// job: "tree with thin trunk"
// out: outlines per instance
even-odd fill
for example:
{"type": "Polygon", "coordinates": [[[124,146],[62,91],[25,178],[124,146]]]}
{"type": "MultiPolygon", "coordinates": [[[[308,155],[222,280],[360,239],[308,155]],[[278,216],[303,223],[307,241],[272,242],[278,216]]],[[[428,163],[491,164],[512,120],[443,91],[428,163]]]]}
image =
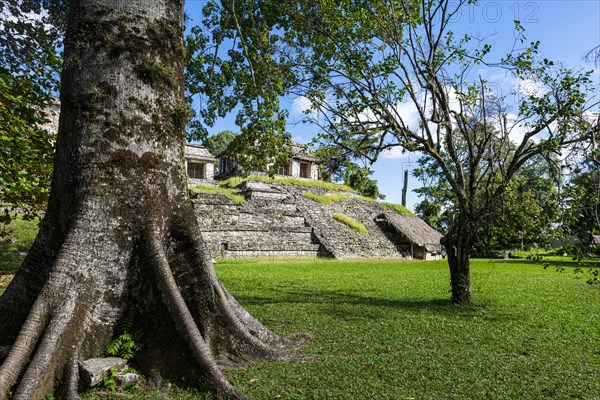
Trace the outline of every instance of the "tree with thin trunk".
{"type": "Polygon", "coordinates": [[[249,315],[217,279],[186,191],[186,176],[183,168],[184,128],[189,111],[183,97],[183,0],[148,0],[141,2],[109,0],[71,0],[69,6],[62,78],[60,123],[49,204],[38,235],[23,264],[0,300],[0,346],[12,346],[0,369],[0,398],[40,399],[55,391],[69,398],[77,398],[79,361],[102,355],[108,342],[116,335],[121,320],[131,318],[144,333],[144,347],[135,360],[150,379],[185,379],[188,383],[201,381],[220,396],[239,399],[246,397],[229,384],[220,368],[259,360],[284,360],[296,357],[289,353],[303,341],[282,339],[249,315]]]}
{"type": "Polygon", "coordinates": [[[359,157],[374,163],[381,154],[393,148],[418,153],[437,163],[455,199],[451,212],[452,218],[442,242],[447,250],[453,301],[463,303],[472,300],[469,259],[476,235],[475,222],[490,211],[517,171],[532,157],[539,156],[550,159],[571,143],[590,139],[599,128],[582,117],[595,104],[587,99],[592,91],[591,71],[574,71],[539,57],[539,42],[527,42],[522,25],[516,20],[514,47],[501,60],[489,61],[494,53],[488,40],[453,32],[453,23],[474,0],[375,0],[367,2],[348,0],[324,0],[316,4],[311,0],[215,1],[207,3],[205,23],[212,35],[196,43],[214,43],[217,50],[234,38],[230,52],[214,51],[212,56],[202,55],[209,69],[220,77],[207,83],[208,104],[222,112],[232,110],[234,104],[221,101],[223,94],[255,86],[261,88],[263,102],[269,98],[264,92],[308,99],[311,105],[305,120],[316,124],[322,129],[321,139],[325,144],[338,146],[350,157],[359,157]],[[485,77],[499,72],[514,83],[513,87],[502,87],[487,81],[485,77]],[[269,76],[248,73],[259,64],[270,67],[269,76]]]}

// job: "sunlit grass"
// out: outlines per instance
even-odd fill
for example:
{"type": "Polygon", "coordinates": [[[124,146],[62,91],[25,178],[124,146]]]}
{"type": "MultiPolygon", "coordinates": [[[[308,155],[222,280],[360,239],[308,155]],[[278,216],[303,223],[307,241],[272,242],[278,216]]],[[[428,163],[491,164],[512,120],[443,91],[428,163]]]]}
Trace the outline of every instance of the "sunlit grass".
{"type": "Polygon", "coordinates": [[[223,194],[233,201],[237,203],[241,203],[245,201],[244,196],[236,193],[233,189],[221,186],[207,185],[199,184],[192,187],[191,186],[191,190],[195,192],[212,193],[219,193],[223,194]]]}
{"type": "Polygon", "coordinates": [[[235,187],[244,182],[250,180],[255,180],[269,182],[275,182],[283,184],[310,187],[320,187],[335,191],[353,191],[353,189],[346,185],[316,180],[293,178],[275,177],[271,178],[264,175],[252,175],[247,177],[233,177],[219,182],[219,186],[231,187],[235,187]]]}
{"type": "Polygon", "coordinates": [[[474,304],[467,306],[456,306],[449,301],[448,269],[446,261],[303,261],[292,260],[224,261],[217,264],[219,276],[240,302],[254,315],[281,335],[307,330],[315,336],[300,352],[307,354],[317,354],[322,358],[310,362],[264,363],[239,370],[228,370],[227,375],[234,384],[253,399],[449,399],[545,399],[568,398],[595,399],[600,392],[600,352],[597,346],[599,340],[600,288],[588,285],[571,272],[557,273],[525,260],[472,260],[474,304]]]}
{"type": "Polygon", "coordinates": [[[3,225],[2,228],[3,233],[0,237],[0,273],[5,272],[14,272],[19,268],[23,261],[37,234],[39,227],[39,220],[35,219],[30,221],[24,220],[21,216],[17,216],[9,225],[3,225]]]}
{"type": "Polygon", "coordinates": [[[399,204],[397,204],[386,202],[381,202],[380,204],[386,209],[396,212],[398,214],[406,216],[414,216],[415,214],[413,213],[405,207],[399,204]]]}
{"type": "Polygon", "coordinates": [[[361,222],[346,215],[341,213],[333,213],[332,218],[346,225],[350,228],[359,233],[363,235],[368,235],[368,230],[361,222]]]}
{"type": "Polygon", "coordinates": [[[330,192],[323,195],[318,194],[310,192],[302,192],[302,196],[318,203],[326,205],[341,201],[349,199],[346,194],[337,192],[330,192]]]}

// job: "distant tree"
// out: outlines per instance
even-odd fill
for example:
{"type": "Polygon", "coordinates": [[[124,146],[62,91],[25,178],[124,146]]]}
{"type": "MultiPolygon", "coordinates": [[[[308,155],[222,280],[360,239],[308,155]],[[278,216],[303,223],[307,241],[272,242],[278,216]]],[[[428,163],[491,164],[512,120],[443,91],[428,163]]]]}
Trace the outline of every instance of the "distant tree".
{"type": "Polygon", "coordinates": [[[341,182],[353,188],[364,196],[379,199],[383,199],[386,197],[379,191],[378,182],[370,177],[373,172],[370,168],[362,167],[345,155],[339,148],[330,146],[321,146],[312,153],[320,158],[320,176],[323,180],[335,182],[341,182]]]}
{"type": "MultiPolygon", "coordinates": [[[[551,171],[550,165],[540,156],[526,162],[512,178],[501,195],[491,203],[487,213],[483,214],[474,224],[476,236],[473,246],[477,254],[486,254],[491,250],[527,248],[533,245],[541,245],[547,243],[552,233],[552,227],[558,222],[559,212],[558,195],[554,178],[557,174],[551,171]]],[[[416,206],[415,212],[433,227],[445,233],[451,218],[452,207],[455,201],[453,193],[436,162],[422,156],[418,161],[418,167],[412,172],[423,185],[414,191],[424,198],[416,206]]]]}
{"type": "Polygon", "coordinates": [[[359,192],[364,196],[379,199],[384,199],[386,196],[379,192],[377,181],[371,178],[372,171],[369,168],[361,167],[355,164],[348,164],[345,169],[345,178],[344,183],[359,192]]]}
{"type": "Polygon", "coordinates": [[[514,50],[498,61],[490,63],[491,44],[468,35],[456,36],[450,24],[468,1],[389,1],[377,0],[360,4],[354,1],[322,1],[317,7],[313,1],[240,0],[235,2],[210,2],[205,9],[206,23],[213,36],[205,39],[221,50],[226,37],[234,46],[228,53],[217,51],[204,59],[215,83],[207,93],[215,109],[224,110],[232,107],[219,107],[227,93],[238,94],[249,88],[260,91],[260,99],[271,99],[260,107],[244,107],[239,115],[257,123],[262,119],[278,121],[275,98],[286,93],[308,98],[313,106],[306,119],[321,126],[323,140],[337,145],[351,156],[375,162],[382,152],[394,147],[420,152],[438,162],[454,196],[448,229],[443,241],[448,253],[453,301],[461,303],[471,301],[469,256],[476,239],[476,222],[504,192],[515,173],[533,156],[558,152],[565,145],[588,138],[595,129],[581,117],[590,104],[585,101],[592,90],[591,71],[582,73],[555,66],[550,60],[538,58],[539,42],[527,42],[520,22],[515,25],[516,41],[514,50]],[[484,76],[474,76],[473,71],[481,66],[498,67],[523,84],[534,82],[540,90],[520,96],[512,114],[507,111],[510,104],[506,95],[494,93],[484,76]],[[414,109],[418,121],[415,125],[401,111],[407,108],[414,109]]]}
{"type": "MultiPolygon", "coordinates": [[[[565,201],[563,230],[566,234],[576,237],[583,243],[588,243],[590,236],[600,234],[600,135],[596,135],[591,144],[575,153],[575,157],[567,157],[565,166],[570,177],[563,189],[563,197],[565,201]]],[[[596,114],[595,119],[595,124],[600,127],[600,114],[596,114]]]]}
{"type": "Polygon", "coordinates": [[[236,137],[238,133],[228,130],[224,130],[212,135],[207,137],[202,143],[209,151],[214,157],[218,155],[225,150],[236,137]]]}
{"type": "Polygon", "coordinates": [[[35,1],[7,0],[0,4],[0,181],[0,206],[2,210],[0,221],[8,223],[17,211],[27,218],[34,217],[45,208],[48,197],[53,159],[53,146],[56,133],[47,131],[42,126],[48,122],[48,110],[58,89],[58,75],[62,60],[55,49],[62,39],[61,20],[52,17],[59,13],[64,5],[59,2],[52,3],[35,1]]]}

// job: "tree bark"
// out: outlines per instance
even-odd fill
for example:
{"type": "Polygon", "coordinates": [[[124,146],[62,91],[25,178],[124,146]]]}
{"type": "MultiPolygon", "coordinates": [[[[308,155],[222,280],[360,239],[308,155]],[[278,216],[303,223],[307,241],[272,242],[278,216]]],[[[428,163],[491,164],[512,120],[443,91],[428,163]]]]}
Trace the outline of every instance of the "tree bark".
{"type": "Polygon", "coordinates": [[[15,399],[40,399],[57,390],[77,399],[77,361],[102,355],[106,345],[115,335],[123,318],[131,318],[144,332],[144,348],[137,358],[139,368],[158,383],[162,380],[200,379],[221,397],[246,398],[228,383],[221,371],[222,366],[238,365],[257,360],[284,360],[296,357],[290,353],[302,343],[278,337],[244,311],[217,279],[186,191],[186,178],[183,166],[185,104],[183,100],[183,0],[147,0],[140,2],[112,0],[70,0],[61,93],[61,112],[54,174],[48,208],[37,238],[21,269],[0,299],[0,344],[13,346],[0,368],[0,398],[6,398],[12,390],[15,399]]]}
{"type": "MultiPolygon", "coordinates": [[[[472,298],[470,278],[470,254],[473,242],[472,237],[472,233],[467,223],[461,222],[462,218],[459,217],[459,222],[451,226],[448,233],[442,239],[442,243],[446,249],[450,271],[451,291],[451,298],[454,303],[462,304],[470,302],[472,298]]],[[[463,220],[468,221],[468,219],[463,220]]]]}

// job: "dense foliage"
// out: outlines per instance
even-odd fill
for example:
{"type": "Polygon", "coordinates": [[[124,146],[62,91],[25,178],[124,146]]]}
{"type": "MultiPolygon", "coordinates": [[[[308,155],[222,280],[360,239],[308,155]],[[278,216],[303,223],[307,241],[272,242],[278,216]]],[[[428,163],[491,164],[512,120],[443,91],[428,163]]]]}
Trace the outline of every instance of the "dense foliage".
{"type": "MultiPolygon", "coordinates": [[[[540,157],[536,157],[526,163],[512,178],[500,196],[489,205],[488,212],[475,221],[477,234],[473,246],[477,254],[486,255],[491,251],[511,249],[525,250],[534,247],[542,247],[547,245],[552,237],[557,234],[556,229],[560,214],[557,174],[552,169],[547,161],[540,157]]],[[[441,232],[446,232],[451,216],[454,199],[453,194],[436,162],[432,162],[424,156],[418,162],[418,167],[412,172],[421,182],[423,186],[415,190],[424,199],[416,205],[417,214],[441,232]]]]}
{"type": "Polygon", "coordinates": [[[229,130],[225,130],[209,136],[203,140],[202,145],[206,147],[209,152],[215,157],[227,149],[227,148],[236,137],[238,135],[234,132],[229,130]]]}
{"type": "Polygon", "coordinates": [[[54,132],[49,132],[43,126],[49,122],[48,108],[53,104],[58,87],[58,73],[62,62],[56,50],[61,38],[63,2],[56,2],[17,0],[7,0],[0,3],[0,203],[1,209],[0,221],[7,222],[19,211],[27,217],[33,217],[44,208],[48,197],[50,176],[52,171],[54,132]]]}

